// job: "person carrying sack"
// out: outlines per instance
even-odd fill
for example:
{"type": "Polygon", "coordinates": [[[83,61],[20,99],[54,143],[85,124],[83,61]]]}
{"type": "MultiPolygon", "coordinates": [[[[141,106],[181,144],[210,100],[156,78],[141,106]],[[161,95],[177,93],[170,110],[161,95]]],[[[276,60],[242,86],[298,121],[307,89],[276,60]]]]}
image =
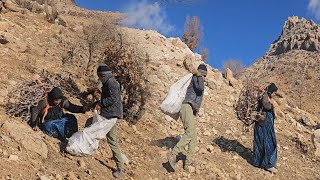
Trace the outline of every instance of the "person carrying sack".
{"type": "Polygon", "coordinates": [[[66,97],[64,97],[63,93],[60,88],[54,87],[47,95],[44,99],[39,101],[36,107],[31,108],[31,117],[29,121],[30,126],[36,131],[40,128],[44,133],[48,135],[63,141],[67,138],[71,137],[74,133],[78,131],[77,119],[74,115],[70,114],[65,114],[62,109],[65,109],[73,113],[84,113],[90,109],[85,106],[81,106],[75,105],[68,101],[66,97]]]}
{"type": "MultiPolygon", "coordinates": [[[[97,72],[99,79],[102,83],[102,90],[101,99],[95,106],[96,110],[100,110],[101,114],[99,114],[107,119],[123,119],[123,106],[121,96],[120,84],[115,78],[111,69],[107,65],[103,64],[98,67],[97,72]]],[[[111,149],[114,158],[116,162],[117,168],[115,172],[113,172],[114,177],[119,178],[125,175],[124,170],[124,162],[122,158],[122,154],[119,146],[117,140],[117,122],[107,134],[107,141],[111,149]]]]}
{"type": "Polygon", "coordinates": [[[168,154],[168,160],[171,167],[175,169],[176,160],[176,156],[188,145],[188,150],[184,167],[186,170],[190,166],[194,166],[193,155],[194,157],[197,139],[196,124],[195,116],[197,116],[201,105],[205,85],[204,84],[205,78],[207,74],[207,68],[205,64],[200,64],[197,69],[198,70],[193,69],[193,76],[191,81],[187,89],[186,95],[180,110],[179,114],[182,121],[185,132],[183,136],[172,150],[168,154]]]}

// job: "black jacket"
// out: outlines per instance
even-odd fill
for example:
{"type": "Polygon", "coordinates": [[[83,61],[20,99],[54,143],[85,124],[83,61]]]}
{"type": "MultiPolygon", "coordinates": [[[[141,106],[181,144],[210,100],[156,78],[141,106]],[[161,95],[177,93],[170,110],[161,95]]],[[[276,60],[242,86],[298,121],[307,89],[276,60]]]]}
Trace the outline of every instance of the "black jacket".
{"type": "MultiPolygon", "coordinates": [[[[44,119],[45,121],[56,120],[54,119],[59,119],[65,116],[63,109],[65,109],[70,112],[75,113],[85,113],[83,110],[83,106],[81,106],[75,105],[70,102],[64,97],[63,98],[59,106],[53,106],[50,108],[49,109],[47,114],[44,119]]],[[[38,122],[42,120],[44,113],[44,109],[45,109],[47,105],[47,101],[48,100],[44,99],[40,101],[39,101],[36,107],[31,108],[31,117],[29,123],[32,127],[35,127],[38,123],[38,122]]],[[[49,101],[49,105],[51,106],[52,105],[49,101]]]]}
{"type": "Polygon", "coordinates": [[[121,94],[120,85],[118,81],[112,76],[104,83],[103,84],[101,98],[100,105],[101,103],[101,115],[107,119],[116,118],[122,119],[123,117],[123,106],[121,98],[121,94]]]}
{"type": "Polygon", "coordinates": [[[199,112],[199,111],[202,101],[203,94],[205,85],[204,84],[204,79],[202,76],[198,77],[195,74],[192,78],[190,85],[189,85],[187,90],[185,99],[183,102],[183,103],[187,103],[191,105],[192,107],[194,112],[199,112]]]}

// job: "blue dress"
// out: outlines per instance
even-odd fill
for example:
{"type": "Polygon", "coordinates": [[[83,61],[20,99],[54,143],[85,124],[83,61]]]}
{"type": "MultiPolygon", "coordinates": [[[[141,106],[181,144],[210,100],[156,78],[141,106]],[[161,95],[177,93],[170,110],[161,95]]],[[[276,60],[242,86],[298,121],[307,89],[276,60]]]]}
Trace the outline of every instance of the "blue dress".
{"type": "Polygon", "coordinates": [[[275,167],[277,159],[277,142],[274,127],[274,117],[273,112],[267,112],[266,121],[264,126],[262,126],[257,122],[255,123],[254,128],[254,132],[253,157],[253,165],[256,167],[264,168],[269,169],[267,168],[275,167]]]}

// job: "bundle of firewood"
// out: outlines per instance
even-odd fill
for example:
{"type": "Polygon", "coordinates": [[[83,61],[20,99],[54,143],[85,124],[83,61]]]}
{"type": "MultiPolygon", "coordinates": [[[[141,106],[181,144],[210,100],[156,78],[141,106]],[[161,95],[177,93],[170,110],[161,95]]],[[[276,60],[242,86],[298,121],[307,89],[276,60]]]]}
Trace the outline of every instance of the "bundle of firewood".
{"type": "Polygon", "coordinates": [[[73,82],[70,78],[61,76],[62,75],[47,72],[43,72],[39,74],[41,75],[36,75],[32,78],[21,82],[16,86],[12,88],[7,97],[6,110],[7,114],[13,117],[18,117],[24,120],[29,120],[30,116],[30,110],[33,106],[37,106],[37,104],[40,100],[44,99],[47,93],[51,91],[53,87],[59,87],[64,90],[67,90],[68,94],[73,94],[74,96],[77,92],[77,90],[74,86],[73,82]]]}
{"type": "Polygon", "coordinates": [[[238,119],[242,121],[244,125],[249,126],[254,123],[257,119],[258,116],[262,113],[257,111],[258,105],[258,98],[261,97],[261,96],[263,92],[258,90],[260,89],[255,85],[255,81],[253,80],[247,80],[244,85],[241,91],[238,99],[235,105],[234,109],[238,119]]]}

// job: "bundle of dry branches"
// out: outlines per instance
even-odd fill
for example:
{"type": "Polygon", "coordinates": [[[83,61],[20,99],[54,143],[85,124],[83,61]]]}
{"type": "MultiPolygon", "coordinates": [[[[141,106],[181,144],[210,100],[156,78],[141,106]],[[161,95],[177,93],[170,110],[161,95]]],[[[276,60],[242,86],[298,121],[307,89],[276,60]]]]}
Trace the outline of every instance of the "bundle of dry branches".
{"type": "Polygon", "coordinates": [[[146,73],[146,65],[149,58],[147,54],[146,57],[138,57],[136,50],[130,43],[125,43],[125,38],[124,34],[118,26],[106,23],[95,24],[86,28],[87,39],[88,38],[90,59],[87,68],[87,74],[95,74],[95,67],[97,67],[97,63],[93,58],[99,58],[98,63],[105,63],[112,69],[115,76],[121,85],[122,91],[124,110],[124,119],[134,124],[141,118],[144,112],[144,108],[148,90],[145,82],[144,73],[146,73]]]}
{"type": "Polygon", "coordinates": [[[234,109],[236,113],[238,119],[242,121],[246,126],[250,126],[252,124],[256,121],[257,121],[257,117],[262,116],[261,112],[257,111],[258,107],[258,100],[262,95],[263,92],[259,91],[259,87],[255,86],[255,81],[252,79],[248,79],[244,85],[240,93],[239,97],[235,106],[234,109]]]}
{"type": "Polygon", "coordinates": [[[76,87],[74,82],[72,81],[70,77],[64,77],[59,74],[55,74],[46,72],[42,72],[40,75],[36,75],[31,79],[26,80],[21,82],[10,91],[7,98],[8,100],[6,104],[6,110],[7,114],[13,117],[18,117],[26,121],[30,119],[30,109],[35,106],[37,106],[37,103],[45,97],[48,92],[50,92],[53,87],[59,87],[64,90],[66,90],[70,94],[77,95],[79,91],[76,87]]]}

